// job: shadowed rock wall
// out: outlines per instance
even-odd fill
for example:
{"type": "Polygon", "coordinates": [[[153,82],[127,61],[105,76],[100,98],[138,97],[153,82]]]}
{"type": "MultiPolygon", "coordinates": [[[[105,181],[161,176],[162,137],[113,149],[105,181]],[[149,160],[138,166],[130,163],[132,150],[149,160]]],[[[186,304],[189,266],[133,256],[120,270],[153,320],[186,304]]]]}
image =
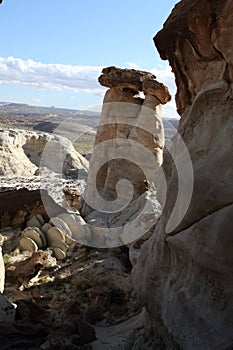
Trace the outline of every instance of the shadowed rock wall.
{"type": "MultiPolygon", "coordinates": [[[[233,1],[183,0],[177,4],[160,32],[155,36],[155,43],[163,59],[168,59],[176,76],[177,90],[176,98],[178,111],[182,116],[178,134],[173,141],[169,156],[164,160],[163,169],[167,181],[167,198],[160,221],[152,238],[143,245],[141,256],[133,271],[133,282],[140,300],[147,310],[147,326],[160,334],[169,349],[174,349],[174,342],[182,349],[195,350],[231,349],[233,329],[233,277],[233,260],[232,256],[233,240],[233,186],[232,182],[233,174],[232,162],[233,156],[233,74],[232,65],[233,41],[233,1]],[[187,153],[192,163],[188,162],[187,153]]],[[[160,180],[159,191],[162,185],[160,180]]]]}

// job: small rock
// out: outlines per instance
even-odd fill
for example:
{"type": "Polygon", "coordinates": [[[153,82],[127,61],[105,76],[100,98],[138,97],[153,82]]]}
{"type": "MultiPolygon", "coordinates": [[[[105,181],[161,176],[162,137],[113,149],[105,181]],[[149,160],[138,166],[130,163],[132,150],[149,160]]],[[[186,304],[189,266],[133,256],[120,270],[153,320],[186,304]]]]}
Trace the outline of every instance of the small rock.
{"type": "Polygon", "coordinates": [[[32,217],[27,221],[26,226],[31,227],[37,227],[41,229],[42,227],[41,223],[37,217],[38,216],[34,216],[32,217]]]}
{"type": "Polygon", "coordinates": [[[20,250],[23,251],[36,252],[38,249],[38,247],[34,240],[31,240],[33,239],[27,237],[23,237],[20,241],[20,250]]]}
{"type": "Polygon", "coordinates": [[[41,224],[43,226],[45,223],[45,221],[42,215],[41,214],[37,214],[36,217],[41,224]]]}
{"type": "Polygon", "coordinates": [[[37,231],[40,231],[39,228],[35,227],[36,228],[28,227],[23,231],[22,235],[23,237],[32,239],[35,242],[39,249],[42,249],[44,245],[42,241],[40,233],[37,231]]]}
{"type": "Polygon", "coordinates": [[[51,224],[47,223],[46,223],[42,226],[42,230],[44,233],[48,233],[46,232],[53,226],[51,224]]]}
{"type": "Polygon", "coordinates": [[[47,231],[46,235],[48,243],[48,245],[52,247],[54,241],[61,241],[65,242],[65,235],[62,231],[62,230],[56,227],[52,227],[47,231]]]}
{"type": "Polygon", "coordinates": [[[58,248],[54,247],[56,248],[53,248],[54,255],[57,260],[60,261],[64,260],[66,258],[66,254],[62,249],[58,248]]]}
{"type": "Polygon", "coordinates": [[[69,247],[65,242],[61,241],[53,241],[52,244],[52,246],[50,247],[55,248],[59,248],[66,253],[69,247]]]}
{"type": "Polygon", "coordinates": [[[79,203],[80,199],[80,193],[77,189],[73,189],[68,187],[66,187],[63,189],[64,197],[65,195],[65,200],[69,203],[71,207],[77,207],[79,203]]]}
{"type": "Polygon", "coordinates": [[[63,232],[70,237],[72,237],[72,233],[69,227],[62,219],[58,217],[55,217],[50,219],[50,223],[54,225],[55,227],[59,228],[63,232]]]}

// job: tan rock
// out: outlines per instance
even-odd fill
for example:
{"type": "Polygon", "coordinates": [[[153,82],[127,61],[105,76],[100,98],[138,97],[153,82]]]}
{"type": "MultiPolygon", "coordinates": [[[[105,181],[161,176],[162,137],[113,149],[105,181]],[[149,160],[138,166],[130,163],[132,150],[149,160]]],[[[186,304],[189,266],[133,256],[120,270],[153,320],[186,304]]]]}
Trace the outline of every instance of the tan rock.
{"type": "Polygon", "coordinates": [[[38,248],[37,243],[36,245],[35,241],[28,237],[23,237],[20,241],[20,248],[22,251],[37,252],[38,248]]]}
{"type": "Polygon", "coordinates": [[[70,214],[66,213],[68,214],[60,214],[59,217],[60,218],[67,224],[70,229],[72,233],[72,239],[75,240],[81,244],[86,244],[88,245],[91,241],[92,231],[90,225],[88,225],[82,217],[81,215],[74,214],[70,214]]]}
{"type": "Polygon", "coordinates": [[[142,246],[140,257],[133,270],[132,280],[140,300],[147,310],[146,324],[149,329],[159,333],[168,348],[181,348],[187,350],[225,349],[231,346],[233,323],[232,315],[233,305],[232,297],[233,291],[233,281],[230,277],[233,273],[232,248],[233,202],[232,167],[233,151],[232,134],[233,86],[231,58],[233,50],[231,37],[233,33],[232,10],[232,1],[219,2],[213,3],[207,0],[195,1],[183,1],[177,4],[164,26],[163,30],[156,36],[155,41],[161,55],[164,59],[168,58],[175,74],[178,88],[177,105],[179,113],[183,113],[179,128],[179,133],[174,137],[170,150],[170,157],[166,156],[163,166],[166,183],[163,176],[158,178],[158,191],[161,185],[167,196],[161,217],[152,238],[142,246]]]}
{"type": "Polygon", "coordinates": [[[209,83],[222,79],[229,81],[233,81],[233,56],[232,51],[229,46],[232,34],[232,15],[233,5],[231,0],[227,0],[222,2],[217,2],[214,6],[211,1],[206,0],[198,1],[192,0],[188,2],[184,1],[180,2],[173,10],[171,14],[165,23],[163,28],[154,38],[155,44],[160,54],[162,59],[168,59],[176,78],[177,86],[177,92],[176,97],[178,114],[183,114],[186,108],[192,104],[197,93],[203,89],[209,83]],[[206,12],[203,16],[199,14],[206,12]]]}
{"type": "MultiPolygon", "coordinates": [[[[157,94],[162,101],[148,93],[143,100],[129,89],[121,89],[118,87],[114,87],[108,90],[105,96],[102,110],[100,123],[96,135],[95,144],[90,161],[90,167],[84,199],[80,205],[80,209],[83,216],[87,216],[92,209],[99,210],[101,203],[100,193],[105,202],[118,198],[118,202],[127,203],[137,198],[148,189],[148,186],[153,186],[156,172],[162,162],[162,158],[164,143],[164,134],[162,120],[162,109],[161,102],[165,103],[169,100],[170,96],[166,87],[162,84],[156,82],[151,86],[147,83],[146,87],[158,92],[157,94]],[[122,179],[128,180],[123,185],[122,179]],[[121,193],[119,196],[119,189],[121,185],[121,193]]],[[[125,70],[119,70],[115,68],[107,68],[101,79],[106,79],[110,76],[113,82],[119,74],[120,79],[125,75],[129,79],[130,70],[125,73],[125,70]]],[[[154,78],[150,73],[146,74],[136,73],[132,70],[132,76],[137,76],[142,83],[154,78]]],[[[120,205],[114,208],[115,211],[120,210],[120,205]]],[[[106,204],[105,210],[109,210],[109,205],[106,204]]]]}
{"type": "Polygon", "coordinates": [[[32,176],[36,173],[39,167],[45,167],[55,172],[64,173],[65,175],[69,175],[71,169],[81,170],[82,171],[87,172],[88,168],[88,161],[78,153],[74,148],[71,141],[58,135],[54,135],[45,133],[39,133],[27,130],[9,129],[0,130],[0,141],[1,145],[0,154],[0,175],[32,176]]]}
{"type": "Polygon", "coordinates": [[[69,236],[70,238],[72,235],[72,233],[69,227],[61,218],[57,217],[50,219],[50,223],[54,225],[56,227],[60,229],[64,234],[69,236]]]}
{"type": "Polygon", "coordinates": [[[165,85],[154,80],[145,79],[142,83],[142,89],[145,95],[151,95],[156,97],[160,102],[160,103],[165,104],[171,100],[171,96],[169,92],[167,87],[165,85]]]}
{"type": "Polygon", "coordinates": [[[48,233],[46,232],[52,227],[54,226],[48,223],[45,223],[42,227],[41,231],[42,230],[44,233],[48,233]]]}
{"type": "Polygon", "coordinates": [[[40,236],[40,238],[42,242],[42,248],[45,249],[47,245],[47,240],[45,235],[44,232],[43,233],[40,229],[39,232],[38,232],[40,236]]]}
{"type": "Polygon", "coordinates": [[[66,253],[61,249],[57,247],[53,248],[54,255],[58,261],[61,261],[65,259],[66,257],[66,253]]]}
{"type": "Polygon", "coordinates": [[[39,219],[35,216],[34,216],[32,217],[27,221],[26,225],[29,227],[36,227],[40,229],[42,228],[41,220],[40,222],[39,219]]]}
{"type": "Polygon", "coordinates": [[[37,245],[39,249],[41,249],[45,247],[44,243],[41,238],[41,233],[39,229],[37,231],[35,226],[35,228],[28,227],[22,232],[22,236],[28,238],[32,239],[37,245]]]}
{"type": "Polygon", "coordinates": [[[45,223],[45,221],[42,215],[41,214],[37,214],[36,216],[38,220],[41,224],[43,226],[45,223]]]}
{"type": "Polygon", "coordinates": [[[52,244],[52,248],[59,248],[64,252],[66,253],[69,247],[65,242],[61,241],[53,241],[52,244]]]}
{"type": "Polygon", "coordinates": [[[65,235],[62,230],[56,227],[52,227],[46,232],[46,236],[48,244],[51,248],[53,246],[53,242],[56,241],[61,241],[65,242],[65,235]]]}
{"type": "Polygon", "coordinates": [[[152,79],[157,78],[151,73],[150,73],[143,71],[131,69],[125,69],[117,68],[113,66],[105,68],[102,70],[102,74],[99,78],[99,81],[101,85],[112,88],[112,87],[125,88],[131,89],[137,91],[142,90],[142,81],[147,78],[148,79],[152,79]]]}

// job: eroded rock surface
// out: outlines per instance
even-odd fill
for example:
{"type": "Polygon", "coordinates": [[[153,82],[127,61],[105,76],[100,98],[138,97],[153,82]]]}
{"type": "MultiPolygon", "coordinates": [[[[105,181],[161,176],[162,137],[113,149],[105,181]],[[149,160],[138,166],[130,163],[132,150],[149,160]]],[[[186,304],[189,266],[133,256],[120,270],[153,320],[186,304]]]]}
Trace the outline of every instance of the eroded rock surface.
{"type": "Polygon", "coordinates": [[[85,158],[80,155],[74,148],[71,142],[67,139],[57,135],[52,135],[44,133],[38,133],[31,131],[12,129],[6,129],[4,130],[0,130],[0,175],[31,176],[35,174],[39,167],[44,167],[60,174],[69,175],[72,169],[80,170],[86,172],[88,168],[88,163],[85,158]]]}
{"type": "Polygon", "coordinates": [[[163,84],[159,83],[155,80],[155,76],[147,72],[128,69],[122,69],[114,67],[108,67],[103,70],[99,80],[101,84],[110,88],[106,93],[104,99],[100,123],[98,127],[95,143],[90,162],[90,167],[84,199],[89,206],[82,205],[82,209],[81,213],[85,216],[89,214],[88,207],[101,211],[101,204],[106,210],[110,209],[108,201],[121,200],[122,205],[116,205],[113,210],[116,212],[122,209],[125,204],[140,197],[154,182],[155,172],[161,164],[164,144],[164,132],[162,122],[162,105],[170,100],[170,95],[167,88],[163,84]],[[139,91],[144,91],[145,95],[144,99],[139,96],[139,91]],[[123,179],[128,181],[123,184],[119,181],[123,179]],[[103,197],[106,202],[102,203],[100,195],[103,197]]]}
{"type": "MultiPolygon", "coordinates": [[[[232,17],[232,1],[184,1],[177,5],[165,24],[164,29],[155,37],[156,44],[163,58],[168,58],[175,74],[178,87],[177,104],[179,112],[184,112],[177,137],[172,142],[170,157],[166,157],[163,166],[167,182],[167,198],[163,212],[154,234],[143,246],[141,255],[133,271],[133,279],[140,301],[145,305],[148,312],[147,326],[160,334],[168,349],[202,350],[227,349],[232,348],[233,321],[232,317],[233,307],[233,281],[231,277],[233,272],[232,248],[233,244],[232,228],[233,208],[232,164],[233,154],[233,90],[231,66],[232,41],[229,34],[233,35],[233,22],[228,19],[232,17]],[[216,50],[217,40],[222,48],[216,50]],[[189,154],[191,164],[186,160],[189,154]],[[190,202],[187,195],[191,191],[190,202]]],[[[161,192],[162,181],[157,187],[161,192]]]]}
{"type": "Polygon", "coordinates": [[[197,93],[203,88],[210,83],[220,79],[224,79],[229,82],[233,80],[233,50],[231,50],[233,14],[233,2],[230,0],[223,1],[199,0],[183,0],[176,5],[171,14],[165,23],[163,29],[155,36],[154,40],[162,59],[168,59],[176,78],[177,89],[177,93],[176,97],[178,113],[181,114],[185,111],[186,107],[192,104],[197,93]]]}

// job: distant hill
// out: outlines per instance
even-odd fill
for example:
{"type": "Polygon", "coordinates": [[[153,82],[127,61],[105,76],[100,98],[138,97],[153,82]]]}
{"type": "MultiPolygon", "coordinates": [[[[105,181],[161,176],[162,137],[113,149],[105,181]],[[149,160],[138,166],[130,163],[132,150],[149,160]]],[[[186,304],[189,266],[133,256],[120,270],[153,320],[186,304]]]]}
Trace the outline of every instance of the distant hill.
{"type": "MultiPolygon", "coordinates": [[[[98,112],[61,108],[33,106],[26,104],[6,102],[0,102],[0,126],[23,129],[31,129],[46,132],[53,133],[55,129],[59,134],[68,138],[73,142],[77,150],[81,153],[85,153],[92,148],[97,127],[99,123],[100,113],[98,112]]],[[[178,119],[167,118],[163,118],[165,132],[166,146],[168,147],[171,141],[171,138],[177,130],[179,121],[178,119]]]]}

